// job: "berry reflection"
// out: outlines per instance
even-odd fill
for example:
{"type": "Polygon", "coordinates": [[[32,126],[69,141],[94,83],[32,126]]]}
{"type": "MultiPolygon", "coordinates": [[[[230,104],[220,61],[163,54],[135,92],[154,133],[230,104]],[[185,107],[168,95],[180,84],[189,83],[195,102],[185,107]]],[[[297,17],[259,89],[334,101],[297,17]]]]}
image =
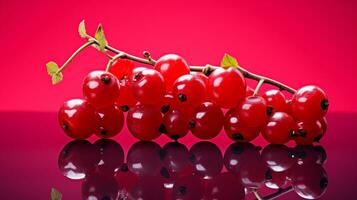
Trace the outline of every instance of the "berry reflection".
{"type": "Polygon", "coordinates": [[[323,166],[327,158],[326,152],[322,146],[302,146],[288,147],[284,145],[278,145],[270,144],[263,148],[247,143],[236,142],[229,145],[224,153],[214,144],[207,141],[199,142],[188,148],[183,144],[176,142],[169,142],[162,147],[155,142],[141,141],[135,143],[127,150],[123,150],[120,144],[113,140],[107,139],[100,139],[93,143],[83,140],[75,140],[68,143],[59,154],[58,164],[60,170],[64,176],[70,179],[82,179],[82,199],[169,199],[245,199],[252,192],[262,198],[259,194],[259,190],[264,189],[273,193],[263,199],[271,199],[283,195],[287,192],[293,191],[299,196],[305,199],[316,199],[321,197],[326,191],[328,184],[328,176],[323,166]]]}

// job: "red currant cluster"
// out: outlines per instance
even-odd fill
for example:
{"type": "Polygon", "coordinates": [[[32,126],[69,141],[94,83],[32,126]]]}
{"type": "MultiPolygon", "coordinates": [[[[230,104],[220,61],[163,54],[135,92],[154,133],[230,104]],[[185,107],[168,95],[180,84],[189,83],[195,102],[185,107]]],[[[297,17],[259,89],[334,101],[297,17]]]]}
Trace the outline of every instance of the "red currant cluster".
{"type": "Polygon", "coordinates": [[[201,72],[190,72],[190,67],[182,57],[172,54],[161,57],[152,68],[144,67],[136,67],[133,61],[124,59],[119,59],[111,65],[109,72],[103,71],[93,71],[86,76],[83,83],[83,89],[84,99],[76,99],[65,102],[59,113],[59,121],[66,133],[72,138],[83,139],[94,133],[100,137],[112,137],[120,132],[124,123],[124,116],[122,111],[128,111],[126,118],[127,126],[132,135],[141,140],[154,140],[163,133],[174,140],[183,137],[190,131],[197,137],[201,139],[211,139],[218,135],[223,126],[228,137],[237,141],[248,142],[256,138],[260,132],[267,141],[274,144],[283,144],[293,139],[299,144],[309,144],[320,140],[326,130],[326,121],[324,117],[328,107],[327,95],[317,86],[306,86],[298,90],[291,100],[287,100],[282,92],[278,90],[270,90],[259,96],[247,85],[244,77],[240,71],[234,67],[214,69],[208,76],[201,72]],[[222,109],[228,109],[225,115],[222,109]]]}
{"type": "Polygon", "coordinates": [[[176,142],[167,143],[162,147],[155,142],[139,141],[130,147],[126,157],[120,144],[113,140],[107,139],[100,139],[93,143],[83,140],[74,140],[67,144],[59,154],[58,164],[63,175],[70,179],[83,179],[82,186],[82,193],[83,199],[90,199],[89,197],[100,199],[227,199],[251,199],[252,193],[259,196],[258,190],[273,189],[274,193],[257,199],[273,199],[290,191],[294,191],[304,199],[318,199],[325,193],[328,185],[328,176],[324,168],[327,156],[322,146],[301,145],[291,148],[284,145],[268,145],[262,149],[250,143],[231,143],[223,154],[219,148],[213,143],[206,141],[196,143],[189,149],[183,144],[176,142]]]}
{"type": "Polygon", "coordinates": [[[60,69],[54,61],[47,64],[48,73],[52,76],[52,82],[57,83],[62,80],[62,72],[67,65],[80,51],[89,46],[94,46],[104,53],[110,60],[105,71],[93,71],[86,76],[83,83],[83,89],[84,99],[76,99],[65,102],[59,112],[59,123],[69,137],[80,139],[85,139],[94,134],[104,138],[113,137],[121,131],[124,123],[123,111],[128,111],[126,118],[127,127],[133,136],[141,140],[153,140],[163,134],[175,140],[183,137],[190,131],[197,137],[201,139],[211,139],[218,135],[223,126],[228,137],[236,141],[249,142],[255,138],[261,133],[268,142],[275,144],[283,144],[293,139],[299,144],[309,144],[319,141],[326,131],[326,121],[325,116],[329,105],[325,92],[317,86],[306,86],[296,90],[274,80],[254,74],[240,67],[235,58],[226,54],[221,63],[221,68],[208,65],[205,67],[189,66],[183,58],[173,54],[165,55],[156,61],[152,59],[148,52],[144,52],[145,59],[122,52],[108,45],[101,24],[98,28],[94,38],[86,34],[83,20],[79,27],[79,34],[88,41],[73,54],[60,69]],[[259,91],[264,83],[277,86],[279,90],[270,90],[259,96],[259,91]],[[255,90],[247,86],[246,78],[253,79],[259,81],[255,90]],[[292,98],[285,98],[282,89],[293,94],[292,98]],[[152,67],[136,67],[134,61],[151,66],[152,67]],[[116,53],[111,56],[108,52],[116,53]]]}

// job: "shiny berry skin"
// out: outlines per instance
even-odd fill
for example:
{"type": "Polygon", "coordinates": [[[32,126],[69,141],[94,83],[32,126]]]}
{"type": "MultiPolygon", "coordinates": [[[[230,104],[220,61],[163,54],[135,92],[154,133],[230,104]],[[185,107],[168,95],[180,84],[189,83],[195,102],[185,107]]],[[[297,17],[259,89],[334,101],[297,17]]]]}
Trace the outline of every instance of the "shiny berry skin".
{"type": "Polygon", "coordinates": [[[71,99],[73,100],[66,101],[61,107],[58,114],[59,123],[62,128],[69,137],[76,139],[85,139],[89,137],[94,133],[99,131],[100,123],[100,119],[99,115],[95,111],[95,110],[86,100],[80,99],[71,99]]]}
{"type": "Polygon", "coordinates": [[[314,163],[310,163],[312,164],[304,164],[300,165],[296,164],[292,170],[292,174],[291,177],[292,181],[292,185],[296,193],[303,198],[308,199],[317,199],[321,197],[326,191],[328,184],[328,179],[327,174],[323,167],[321,165],[314,163]]]}
{"type": "Polygon", "coordinates": [[[253,96],[254,92],[254,89],[248,86],[246,88],[246,96],[253,96]]]}
{"type": "Polygon", "coordinates": [[[240,121],[246,126],[249,127],[257,129],[265,124],[271,114],[270,110],[267,108],[265,100],[262,97],[258,96],[249,96],[244,99],[237,107],[240,121]]]}
{"type": "Polygon", "coordinates": [[[129,170],[134,173],[141,176],[144,175],[149,175],[153,176],[158,175],[162,166],[161,157],[161,148],[158,144],[154,142],[144,141],[139,141],[132,145],[129,150],[127,156],[127,165],[129,170]]]}
{"type": "Polygon", "coordinates": [[[133,91],[132,84],[132,83],[129,79],[125,78],[119,80],[120,90],[119,96],[118,97],[116,101],[116,104],[121,107],[123,111],[128,111],[130,107],[132,107],[136,105],[137,101],[133,91]]]}
{"type": "Polygon", "coordinates": [[[173,95],[177,102],[180,107],[196,107],[202,103],[206,98],[206,87],[204,82],[199,79],[196,78],[192,75],[188,74],[187,75],[183,75],[178,78],[175,82],[173,88],[173,95]]]}
{"type": "Polygon", "coordinates": [[[296,124],[293,118],[289,115],[283,112],[277,112],[273,114],[273,115],[269,120],[268,122],[261,132],[263,136],[269,143],[274,144],[283,144],[287,143],[290,139],[290,137],[293,132],[296,128],[296,124]]]}
{"type": "Polygon", "coordinates": [[[209,77],[208,86],[208,93],[212,101],[216,103],[219,106],[223,108],[232,108],[236,106],[240,101],[244,99],[246,92],[246,85],[245,80],[242,74],[236,69],[232,67],[227,69],[219,68],[213,71],[209,77]]]}
{"type": "Polygon", "coordinates": [[[134,61],[126,59],[117,59],[111,66],[109,72],[110,72],[118,78],[118,80],[125,79],[129,78],[131,76],[132,72],[132,71],[135,67],[135,65],[134,61]]]}
{"type": "Polygon", "coordinates": [[[260,130],[260,128],[252,128],[245,125],[240,119],[239,113],[238,113],[237,109],[233,108],[234,109],[231,109],[225,114],[224,129],[228,137],[235,141],[240,142],[247,142],[251,141],[256,138],[259,134],[260,130]]]}
{"type": "Polygon", "coordinates": [[[190,157],[189,157],[194,167],[194,172],[198,175],[205,178],[211,178],[219,174],[221,171],[223,167],[223,159],[222,154],[220,150],[216,145],[212,143],[207,141],[202,141],[204,142],[199,142],[193,145],[190,150],[190,157]]]}
{"type": "Polygon", "coordinates": [[[226,172],[218,175],[211,180],[208,184],[205,190],[205,199],[215,199],[234,200],[244,200],[245,198],[245,193],[244,188],[237,177],[234,174],[226,172]]]}
{"type": "Polygon", "coordinates": [[[188,133],[189,129],[189,117],[183,112],[179,110],[171,110],[164,114],[163,121],[161,126],[163,133],[164,133],[170,138],[176,140],[183,137],[188,133]]]}
{"type": "Polygon", "coordinates": [[[260,153],[258,147],[257,147],[250,143],[241,143],[235,142],[237,143],[232,143],[227,149],[225,152],[224,157],[224,164],[227,170],[232,173],[237,174],[239,174],[241,166],[249,159],[256,160],[260,159],[260,153]]]}
{"type": "Polygon", "coordinates": [[[189,157],[189,152],[186,146],[180,143],[176,142],[171,142],[166,144],[165,144],[162,150],[162,159],[165,167],[169,172],[179,174],[185,172],[189,168],[191,168],[189,157]]]}
{"type": "Polygon", "coordinates": [[[292,157],[292,154],[291,149],[284,145],[278,145],[270,144],[264,148],[261,154],[262,159],[271,170],[275,172],[280,172],[288,170],[294,164],[296,160],[292,157]]]}
{"type": "Polygon", "coordinates": [[[116,141],[109,139],[98,139],[94,144],[98,149],[100,153],[101,156],[100,161],[97,168],[100,172],[111,175],[114,175],[115,172],[119,171],[121,166],[123,165],[124,159],[124,151],[120,144],[119,145],[116,141]]]}
{"type": "Polygon", "coordinates": [[[95,107],[103,107],[108,106],[113,104],[117,98],[119,94],[119,83],[117,78],[112,74],[108,72],[102,71],[93,71],[86,76],[83,82],[83,92],[84,96],[88,101],[91,104],[95,107]]]}
{"type": "Polygon", "coordinates": [[[189,73],[195,77],[195,78],[200,80],[203,81],[206,86],[208,85],[208,78],[204,73],[200,72],[191,72],[189,73]]]}
{"type": "Polygon", "coordinates": [[[100,154],[98,150],[94,145],[89,142],[85,140],[74,140],[65,145],[65,146],[61,151],[59,155],[58,161],[58,165],[63,175],[68,178],[74,180],[83,179],[93,172],[97,166],[100,160],[100,154]]]}
{"type": "Polygon", "coordinates": [[[326,95],[324,91],[320,88],[316,86],[310,85],[311,86],[306,86],[299,89],[294,96],[292,100],[292,104],[291,107],[293,116],[298,119],[304,121],[317,120],[325,116],[326,113],[328,109],[329,103],[326,95]]]}
{"type": "Polygon", "coordinates": [[[309,164],[314,163],[322,165],[323,164],[326,162],[327,156],[325,149],[321,146],[303,145],[297,145],[293,150],[293,155],[298,161],[298,163],[309,164]]]}
{"type": "Polygon", "coordinates": [[[158,59],[154,67],[154,69],[161,73],[165,81],[166,91],[170,92],[173,88],[173,85],[177,78],[183,75],[188,74],[190,73],[190,69],[187,63],[181,56],[173,54],[167,54],[158,59]]]}
{"type": "Polygon", "coordinates": [[[162,115],[159,107],[157,107],[146,105],[138,105],[132,108],[131,108],[127,115],[127,121],[126,121],[128,129],[133,136],[140,140],[153,140],[157,138],[161,135],[160,129],[162,122],[162,115]]]}
{"type": "Polygon", "coordinates": [[[165,86],[163,77],[158,71],[151,69],[145,69],[145,70],[138,72],[135,74],[133,74],[133,82],[132,87],[136,98],[141,104],[152,105],[157,105],[162,104],[165,93],[165,86]]]}
{"type": "Polygon", "coordinates": [[[264,98],[268,107],[271,107],[273,113],[274,112],[286,112],[287,108],[285,95],[280,91],[278,90],[267,90],[262,97],[264,98]]]}
{"type": "Polygon", "coordinates": [[[299,145],[310,145],[314,143],[315,142],[319,142],[323,134],[323,127],[322,123],[318,120],[313,120],[315,121],[299,122],[297,124],[298,128],[297,133],[298,133],[296,137],[294,137],[295,142],[299,145]]]}
{"type": "Polygon", "coordinates": [[[98,137],[107,138],[108,138],[112,137],[116,135],[122,130],[124,123],[124,115],[120,107],[114,106],[107,106],[109,107],[105,107],[98,109],[97,108],[97,113],[100,115],[101,119],[100,127],[100,131],[95,133],[98,137]]]}
{"type": "Polygon", "coordinates": [[[170,199],[179,200],[185,200],[202,199],[202,198],[204,194],[204,188],[202,180],[197,176],[193,175],[189,175],[187,176],[181,177],[176,180],[173,187],[172,192],[172,198],[170,199]]]}
{"type": "Polygon", "coordinates": [[[106,174],[98,173],[94,173],[89,176],[82,184],[82,199],[88,200],[93,199],[101,199],[112,200],[116,200],[118,195],[118,191],[119,187],[117,182],[114,177],[106,174]]]}
{"type": "Polygon", "coordinates": [[[173,98],[172,94],[165,94],[161,107],[161,112],[164,114],[173,109],[175,103],[174,100],[174,96],[173,98]]]}
{"type": "Polygon", "coordinates": [[[200,105],[200,106],[196,108],[193,119],[190,122],[190,129],[193,134],[197,137],[201,139],[211,139],[217,136],[222,128],[224,121],[224,116],[222,111],[219,106],[213,103],[209,102],[205,102],[200,105]]]}
{"type": "Polygon", "coordinates": [[[265,181],[269,176],[270,169],[266,167],[265,163],[259,158],[257,159],[250,159],[244,160],[244,162],[240,168],[239,175],[241,179],[243,186],[249,188],[258,188],[262,185],[263,185],[265,181]]]}

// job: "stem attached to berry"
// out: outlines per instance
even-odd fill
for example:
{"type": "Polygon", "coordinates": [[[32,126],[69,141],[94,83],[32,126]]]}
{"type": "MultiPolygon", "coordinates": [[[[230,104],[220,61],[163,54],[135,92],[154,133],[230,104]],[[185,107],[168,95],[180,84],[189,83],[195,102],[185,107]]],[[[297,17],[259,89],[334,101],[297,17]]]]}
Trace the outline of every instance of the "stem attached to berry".
{"type": "Polygon", "coordinates": [[[258,95],[259,91],[263,84],[265,80],[264,78],[262,79],[260,79],[254,91],[253,96],[254,96],[258,95]]]}

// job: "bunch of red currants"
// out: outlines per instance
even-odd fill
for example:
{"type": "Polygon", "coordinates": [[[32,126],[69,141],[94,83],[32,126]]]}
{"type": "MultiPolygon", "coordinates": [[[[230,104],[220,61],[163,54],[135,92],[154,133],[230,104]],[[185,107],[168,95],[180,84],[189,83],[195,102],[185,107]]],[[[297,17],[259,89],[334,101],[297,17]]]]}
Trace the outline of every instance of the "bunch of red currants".
{"type": "Polygon", "coordinates": [[[127,112],[126,117],[126,122],[128,129],[133,136],[140,140],[153,140],[163,134],[175,140],[184,137],[189,131],[198,138],[207,140],[216,137],[224,127],[227,136],[236,141],[249,142],[256,138],[260,133],[271,144],[283,144],[292,139],[298,144],[311,144],[320,140],[326,131],[327,125],[325,117],[329,104],[325,92],[317,86],[306,86],[301,88],[288,100],[281,90],[269,90],[260,95],[247,86],[246,79],[236,67],[216,68],[209,73],[191,72],[188,64],[181,56],[170,54],[162,57],[155,63],[154,67],[136,67],[134,61],[127,59],[118,59],[110,66],[109,71],[93,71],[86,76],[83,83],[83,99],[75,99],[65,102],[59,110],[59,123],[68,136],[77,139],[84,139],[90,137],[93,133],[102,138],[107,138],[115,136],[122,130],[124,123],[124,116],[123,112],[127,112]]]}

